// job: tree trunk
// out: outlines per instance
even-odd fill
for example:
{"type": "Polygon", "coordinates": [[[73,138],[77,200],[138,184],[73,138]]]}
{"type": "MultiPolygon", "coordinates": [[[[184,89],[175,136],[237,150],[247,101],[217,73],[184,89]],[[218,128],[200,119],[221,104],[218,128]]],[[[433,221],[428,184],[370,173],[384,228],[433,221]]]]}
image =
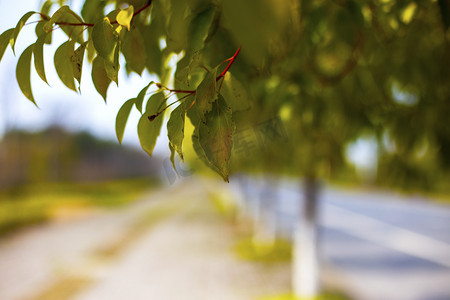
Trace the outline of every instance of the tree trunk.
{"type": "Polygon", "coordinates": [[[319,185],[317,181],[314,177],[307,177],[304,181],[303,193],[304,195],[304,206],[301,214],[298,218],[294,234],[293,265],[293,291],[295,296],[301,299],[311,299],[318,296],[320,288],[319,285],[319,270],[318,247],[317,231],[318,215],[318,199],[319,185]]]}

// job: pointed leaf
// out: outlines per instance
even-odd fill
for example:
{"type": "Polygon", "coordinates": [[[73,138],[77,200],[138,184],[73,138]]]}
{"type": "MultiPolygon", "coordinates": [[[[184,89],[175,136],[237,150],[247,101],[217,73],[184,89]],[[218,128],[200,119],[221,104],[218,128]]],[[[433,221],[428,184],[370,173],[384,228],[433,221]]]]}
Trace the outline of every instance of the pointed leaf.
{"type": "Polygon", "coordinates": [[[118,39],[113,27],[110,22],[108,18],[104,18],[103,20],[95,24],[92,30],[92,38],[94,46],[99,56],[100,56],[106,61],[113,64],[115,59],[115,55],[116,49],[118,43],[118,39]]]}
{"type": "Polygon", "coordinates": [[[27,98],[31,101],[36,105],[32,92],[30,79],[31,65],[31,61],[33,50],[34,44],[26,48],[23,52],[19,58],[17,65],[16,71],[16,75],[17,81],[22,92],[25,96],[27,98]]]}
{"type": "Polygon", "coordinates": [[[44,30],[45,25],[46,27],[47,22],[40,22],[36,25],[35,30],[36,35],[38,38],[42,35],[46,34],[45,44],[51,44],[52,38],[52,32],[48,32],[44,30]]]}
{"type": "Polygon", "coordinates": [[[41,7],[40,13],[44,15],[48,15],[54,3],[52,0],[48,0],[44,2],[41,7]]]}
{"type": "Polygon", "coordinates": [[[69,40],[58,47],[55,53],[54,58],[54,63],[56,71],[59,77],[64,84],[70,89],[77,91],[75,86],[74,79],[74,74],[72,66],[72,56],[74,52],[74,48],[75,40],[69,40]]]}
{"type": "Polygon", "coordinates": [[[46,44],[50,44],[51,43],[52,33],[45,30],[44,29],[46,28],[48,21],[47,22],[43,20],[44,16],[48,16],[52,7],[54,3],[52,0],[47,0],[42,4],[40,12],[42,20],[37,24],[35,30],[37,38],[39,38],[42,34],[47,33],[48,33],[47,38],[45,42],[46,44]]]}
{"type": "Polygon", "coordinates": [[[66,4],[56,11],[49,20],[44,27],[44,31],[51,32],[53,29],[53,24],[60,24],[61,29],[65,32],[68,37],[74,39],[80,44],[84,42],[83,36],[83,32],[85,28],[84,26],[77,26],[65,25],[68,24],[83,24],[83,19],[70,9],[66,4]]]}
{"type": "Polygon", "coordinates": [[[229,169],[232,147],[232,135],[234,128],[234,123],[232,119],[232,114],[231,109],[227,106],[225,101],[220,94],[218,98],[213,104],[213,109],[205,115],[205,120],[200,123],[198,129],[199,142],[209,162],[214,168],[222,176],[224,180],[228,182],[229,169]]]}
{"type": "Polygon", "coordinates": [[[36,42],[33,51],[35,68],[38,74],[42,80],[48,84],[46,77],[45,71],[44,60],[44,44],[46,40],[49,33],[44,32],[39,37],[36,42]]]}
{"type": "Polygon", "coordinates": [[[106,73],[109,79],[113,81],[118,85],[118,74],[120,66],[119,65],[119,47],[116,47],[115,50],[113,60],[113,62],[112,62],[105,60],[104,61],[106,73]]]}
{"type": "Polygon", "coordinates": [[[17,24],[14,30],[14,32],[12,36],[11,37],[10,43],[13,50],[14,51],[15,46],[17,38],[21,30],[31,16],[37,12],[31,11],[29,12],[28,12],[24,15],[22,17],[17,24]]]}
{"type": "Polygon", "coordinates": [[[163,114],[162,114],[150,121],[149,117],[157,113],[164,107],[165,103],[165,95],[161,92],[155,94],[151,96],[147,103],[146,111],[145,112],[140,119],[138,125],[138,134],[141,146],[147,153],[151,156],[155,147],[157,138],[159,136],[163,121],[163,114]]]}
{"type": "Polygon", "coordinates": [[[210,111],[213,103],[217,98],[216,87],[216,75],[217,67],[206,74],[204,78],[197,88],[196,95],[196,101],[195,105],[196,105],[200,113],[203,115],[210,111]]]}
{"type": "Polygon", "coordinates": [[[122,45],[121,50],[125,58],[127,67],[138,74],[141,75],[146,65],[147,59],[147,52],[145,46],[144,37],[138,27],[129,32],[126,32],[122,45]]]}
{"type": "Polygon", "coordinates": [[[151,81],[150,83],[141,90],[136,98],[135,104],[136,102],[136,107],[138,110],[138,111],[142,113],[142,107],[144,99],[145,96],[148,89],[154,82],[155,81],[151,81]]]}
{"type": "Polygon", "coordinates": [[[146,56],[146,67],[150,73],[155,73],[161,76],[162,52],[160,48],[159,41],[160,35],[154,23],[155,19],[153,19],[151,24],[142,31],[142,36],[146,38],[143,39],[145,47],[146,56]]]}
{"type": "Polygon", "coordinates": [[[200,143],[199,134],[199,129],[200,128],[196,127],[191,137],[192,139],[192,144],[195,151],[195,152],[200,160],[207,166],[212,169],[212,170],[218,174],[221,174],[220,170],[214,165],[210,162],[206,156],[205,152],[202,147],[200,143]]]}
{"type": "Polygon", "coordinates": [[[0,62],[2,58],[8,45],[10,41],[10,39],[14,31],[14,29],[12,28],[7,30],[0,35],[0,62]]]}
{"type": "Polygon", "coordinates": [[[111,83],[111,81],[108,77],[105,69],[105,65],[104,60],[102,57],[98,56],[93,60],[92,67],[92,80],[95,87],[97,91],[103,98],[106,103],[107,91],[108,88],[111,83]]]}
{"type": "Polygon", "coordinates": [[[73,53],[71,57],[72,66],[73,70],[73,74],[74,78],[78,81],[79,84],[81,84],[81,80],[82,70],[84,55],[87,44],[87,42],[85,42],[79,46],[73,53]]]}
{"type": "Polygon", "coordinates": [[[171,143],[169,143],[169,148],[171,153],[170,158],[171,163],[174,170],[178,173],[176,168],[175,161],[175,154],[176,152],[171,143]]]}
{"type": "Polygon", "coordinates": [[[133,17],[134,9],[134,8],[132,5],[127,8],[120,11],[118,14],[116,19],[118,23],[119,24],[125,27],[129,30],[130,30],[130,24],[133,17]]]}
{"type": "Polygon", "coordinates": [[[210,7],[205,10],[201,12],[191,21],[189,33],[189,44],[192,51],[198,51],[202,49],[205,41],[208,35],[213,19],[215,13],[215,9],[210,7]]]}
{"type": "Polygon", "coordinates": [[[182,143],[184,138],[185,116],[186,112],[186,108],[185,103],[183,103],[173,110],[167,123],[167,129],[170,146],[177,152],[182,160],[184,160],[182,150],[182,143]]]}
{"type": "Polygon", "coordinates": [[[229,72],[225,76],[222,85],[220,93],[222,94],[228,106],[234,111],[242,111],[247,110],[251,108],[251,104],[249,100],[247,92],[243,85],[229,72]]]}
{"type": "Polygon", "coordinates": [[[133,106],[135,102],[134,98],[126,101],[122,106],[118,112],[116,119],[116,135],[120,144],[122,143],[124,132],[129,115],[133,106]]]}
{"type": "Polygon", "coordinates": [[[94,23],[104,18],[104,9],[107,3],[107,1],[90,0],[85,0],[81,11],[81,15],[86,22],[94,23]]]}

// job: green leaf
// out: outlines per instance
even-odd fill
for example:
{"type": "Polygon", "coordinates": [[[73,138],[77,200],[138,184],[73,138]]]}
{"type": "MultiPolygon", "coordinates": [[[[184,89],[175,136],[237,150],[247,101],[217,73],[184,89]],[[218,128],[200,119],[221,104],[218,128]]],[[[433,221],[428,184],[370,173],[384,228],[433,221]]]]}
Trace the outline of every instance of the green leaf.
{"type": "Polygon", "coordinates": [[[118,75],[119,67],[118,63],[112,63],[105,61],[105,67],[106,73],[109,79],[114,82],[118,85],[118,75]]]}
{"type": "Polygon", "coordinates": [[[205,115],[205,120],[199,123],[198,134],[200,146],[203,150],[208,161],[227,183],[228,179],[230,168],[229,169],[232,147],[232,135],[235,127],[233,122],[231,109],[227,106],[225,101],[220,94],[218,98],[213,104],[213,109],[205,115]]]}
{"type": "Polygon", "coordinates": [[[219,174],[221,174],[221,172],[217,167],[210,163],[210,162],[206,156],[205,152],[202,147],[199,140],[199,129],[200,128],[196,127],[191,137],[192,139],[193,147],[198,157],[204,164],[210,168],[215,172],[219,174]]]}
{"type": "Polygon", "coordinates": [[[74,12],[67,6],[63,6],[55,12],[47,23],[45,24],[44,29],[47,32],[52,32],[54,24],[60,24],[61,29],[65,32],[68,37],[74,39],[80,44],[84,42],[83,36],[83,32],[86,26],[80,26],[66,25],[68,23],[75,24],[79,23],[79,24],[83,23],[83,19],[74,12]],[[61,24],[65,22],[66,24],[61,24]]]}
{"type": "Polygon", "coordinates": [[[44,62],[44,44],[47,38],[48,33],[44,32],[37,40],[34,47],[33,51],[35,68],[38,74],[42,80],[48,84],[48,82],[46,78],[44,62]]]}
{"type": "Polygon", "coordinates": [[[136,102],[136,107],[138,110],[138,111],[142,113],[142,107],[144,99],[144,98],[149,87],[153,84],[154,84],[154,81],[151,81],[150,83],[141,90],[136,98],[135,104],[136,102]]]}
{"type": "Polygon", "coordinates": [[[90,0],[85,0],[81,11],[81,15],[86,22],[94,23],[104,18],[104,9],[107,3],[107,1],[90,0]]]}
{"type": "Polygon", "coordinates": [[[118,39],[113,27],[110,22],[108,18],[104,18],[103,20],[95,24],[92,31],[92,38],[94,46],[99,56],[100,56],[107,62],[114,64],[115,60],[115,55],[116,49],[118,45],[118,39]]]}
{"type": "Polygon", "coordinates": [[[135,98],[126,101],[122,106],[118,112],[116,119],[116,135],[119,142],[121,145],[123,138],[124,132],[129,115],[133,106],[135,102],[135,98]]]}
{"type": "Polygon", "coordinates": [[[147,59],[147,53],[144,41],[144,38],[139,29],[140,28],[136,28],[131,31],[126,33],[122,45],[121,49],[126,61],[127,68],[128,68],[140,75],[141,75],[146,65],[147,59]]]}
{"type": "Polygon", "coordinates": [[[31,11],[29,12],[28,12],[24,15],[22,17],[17,24],[14,30],[14,32],[12,36],[11,37],[10,43],[14,53],[15,49],[15,46],[17,38],[21,30],[31,16],[37,12],[31,11]]]}
{"type": "Polygon", "coordinates": [[[44,15],[48,15],[54,3],[52,0],[48,0],[44,2],[41,7],[40,13],[44,15]]]}
{"type": "Polygon", "coordinates": [[[217,67],[206,74],[204,78],[197,88],[196,93],[196,101],[195,105],[196,105],[201,115],[203,115],[211,110],[212,104],[217,98],[216,87],[216,77],[217,67]]]}
{"type": "Polygon", "coordinates": [[[172,144],[169,143],[169,148],[171,153],[170,158],[171,163],[174,170],[177,172],[175,162],[175,154],[176,152],[172,145],[172,144]]]}
{"type": "Polygon", "coordinates": [[[191,89],[191,86],[199,86],[199,81],[195,80],[192,83],[192,79],[196,79],[199,77],[200,81],[203,76],[200,77],[199,75],[203,75],[206,71],[206,69],[202,63],[202,57],[201,53],[197,51],[190,56],[186,56],[181,59],[177,64],[176,72],[175,73],[174,84],[176,89],[191,89]]]}
{"type": "Polygon", "coordinates": [[[151,96],[147,103],[146,111],[141,117],[138,124],[138,134],[141,146],[147,153],[151,156],[155,147],[157,138],[159,136],[163,121],[163,113],[157,117],[152,121],[149,120],[149,117],[154,115],[158,113],[164,106],[166,101],[164,93],[160,92],[155,94],[151,96]]]}
{"type": "Polygon", "coordinates": [[[195,16],[190,25],[189,36],[189,45],[192,51],[197,51],[202,49],[205,41],[208,36],[209,31],[215,14],[215,8],[207,8],[195,16]]]}
{"type": "Polygon", "coordinates": [[[177,106],[174,110],[173,110],[167,123],[167,129],[169,141],[170,146],[177,152],[182,160],[184,160],[182,150],[182,144],[184,137],[185,118],[186,110],[185,102],[177,106]]]}
{"type": "MultiPolygon", "coordinates": [[[[35,28],[35,32],[37,37],[38,38],[45,33],[47,33],[47,37],[45,41],[46,44],[51,44],[52,34],[52,32],[47,32],[47,31],[43,29],[46,28],[48,21],[40,20],[42,21],[38,22],[35,28]]],[[[54,4],[52,0],[47,0],[42,4],[40,12],[41,16],[48,16],[51,8],[54,4]]],[[[34,53],[35,57],[37,56],[34,53]]]]}
{"type": "Polygon", "coordinates": [[[130,24],[133,17],[134,9],[134,8],[131,4],[128,8],[124,9],[121,10],[118,14],[116,19],[118,24],[119,24],[125,27],[129,30],[130,30],[130,24]]]}
{"type": "Polygon", "coordinates": [[[87,44],[87,42],[85,42],[79,46],[73,53],[71,57],[71,58],[73,73],[74,78],[78,81],[79,84],[81,84],[81,80],[82,70],[84,55],[87,44]]]}
{"type": "Polygon", "coordinates": [[[44,30],[44,28],[47,22],[40,22],[36,25],[35,32],[37,37],[39,38],[40,36],[45,34],[46,36],[46,38],[44,42],[46,44],[51,44],[52,38],[52,32],[48,32],[44,30]]]}
{"type": "Polygon", "coordinates": [[[145,36],[144,43],[145,47],[146,59],[146,67],[150,73],[155,73],[161,76],[162,52],[159,46],[159,36],[156,31],[156,26],[153,26],[153,20],[151,25],[146,27],[143,31],[142,36],[145,36]]]}
{"type": "Polygon", "coordinates": [[[227,72],[224,78],[220,92],[223,96],[228,106],[234,111],[242,111],[247,110],[251,108],[251,103],[248,96],[246,89],[244,87],[231,73],[227,72]]]}
{"type": "MultiPolygon", "coordinates": [[[[91,38],[89,38],[88,41],[87,47],[86,47],[88,63],[89,61],[91,64],[96,56],[96,51],[91,38]]],[[[89,28],[88,31],[88,36],[91,36],[92,28],[89,28]]]]}
{"type": "Polygon", "coordinates": [[[10,41],[10,39],[14,31],[14,29],[12,28],[7,30],[0,35],[0,62],[2,58],[10,41]]]}
{"type": "Polygon", "coordinates": [[[109,79],[113,81],[118,85],[119,58],[119,40],[116,32],[115,31],[108,18],[104,18],[101,22],[96,23],[92,31],[92,38],[94,46],[99,56],[101,56],[104,60],[104,65],[106,73],[109,79]]]}
{"type": "Polygon", "coordinates": [[[32,92],[30,79],[31,65],[31,60],[33,51],[34,43],[27,48],[23,52],[19,58],[16,69],[16,75],[17,81],[22,92],[25,96],[27,98],[31,101],[36,105],[32,92]]]}
{"type": "Polygon", "coordinates": [[[109,79],[105,69],[105,65],[104,60],[102,57],[98,56],[93,60],[92,67],[92,80],[95,87],[97,91],[103,98],[106,103],[107,91],[107,90],[110,84],[111,84],[111,80],[109,79]]]}
{"type": "Polygon", "coordinates": [[[74,52],[74,48],[75,40],[69,40],[58,47],[55,53],[54,58],[54,63],[56,71],[59,77],[64,84],[70,89],[77,91],[75,86],[74,79],[74,74],[72,66],[72,56],[74,52]]]}

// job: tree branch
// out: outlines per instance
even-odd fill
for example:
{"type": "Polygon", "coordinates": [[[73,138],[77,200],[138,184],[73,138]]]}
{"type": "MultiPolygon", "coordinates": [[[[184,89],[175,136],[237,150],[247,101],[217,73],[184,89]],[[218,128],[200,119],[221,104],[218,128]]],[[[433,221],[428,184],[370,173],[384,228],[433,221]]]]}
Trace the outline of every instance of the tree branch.
{"type": "Polygon", "coordinates": [[[225,76],[225,74],[226,74],[233,63],[240,51],[240,45],[239,47],[233,56],[229,59],[230,61],[227,66],[224,70],[216,79],[216,81],[220,80],[221,78],[225,76]]]}
{"type": "MultiPolygon", "coordinates": [[[[96,24],[92,23],[88,23],[82,22],[78,23],[62,22],[56,22],[53,24],[60,26],[81,26],[92,27],[96,24]]],[[[152,0],[148,0],[146,4],[140,8],[133,14],[133,18],[137,15],[139,14],[146,9],[152,4],[152,0]]],[[[41,13],[40,15],[43,20],[50,20],[50,17],[46,15],[41,13]]],[[[117,20],[113,20],[115,21],[111,21],[111,24],[116,24],[118,23],[117,20]]]]}

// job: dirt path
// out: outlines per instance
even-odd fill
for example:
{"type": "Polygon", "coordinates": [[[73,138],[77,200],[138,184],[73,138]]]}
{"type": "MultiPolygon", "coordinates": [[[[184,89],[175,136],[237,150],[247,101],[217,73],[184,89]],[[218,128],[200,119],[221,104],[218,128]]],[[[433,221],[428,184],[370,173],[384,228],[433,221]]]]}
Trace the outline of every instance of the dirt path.
{"type": "Polygon", "coordinates": [[[287,265],[267,266],[240,261],[233,253],[234,236],[229,224],[215,212],[207,196],[205,186],[198,182],[186,182],[181,185],[150,196],[125,210],[92,216],[81,220],[60,224],[49,224],[0,241],[0,300],[41,300],[46,299],[101,300],[106,299],[179,300],[254,300],[266,295],[286,292],[289,287],[289,271],[287,265]]]}

